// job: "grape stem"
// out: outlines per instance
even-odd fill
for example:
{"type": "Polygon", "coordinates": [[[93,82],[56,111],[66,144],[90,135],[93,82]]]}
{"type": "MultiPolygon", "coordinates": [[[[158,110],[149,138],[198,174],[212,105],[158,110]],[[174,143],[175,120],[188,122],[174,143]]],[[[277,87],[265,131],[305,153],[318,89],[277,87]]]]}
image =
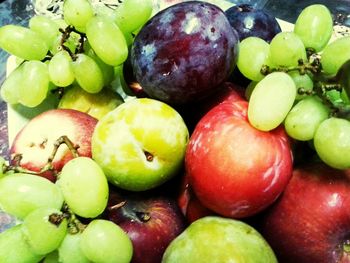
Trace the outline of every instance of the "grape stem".
{"type": "Polygon", "coordinates": [[[263,65],[260,72],[265,76],[273,72],[285,72],[287,73],[293,71],[298,71],[302,75],[309,73],[316,74],[320,73],[322,69],[321,65],[320,60],[318,57],[314,56],[310,59],[310,62],[306,62],[301,59],[298,60],[298,65],[296,66],[287,67],[283,66],[279,66],[275,68],[273,68],[267,65],[263,65]]]}
{"type": "Polygon", "coordinates": [[[56,176],[57,174],[57,170],[56,172],[53,166],[53,161],[56,155],[59,148],[62,144],[66,144],[66,145],[70,151],[73,157],[74,158],[79,157],[79,155],[78,151],[79,145],[74,145],[72,141],[66,136],[65,135],[60,137],[55,141],[52,153],[50,155],[48,158],[47,162],[42,168],[39,172],[31,171],[24,168],[20,165],[21,161],[23,157],[22,154],[17,154],[12,158],[11,163],[14,165],[6,166],[4,167],[4,171],[7,172],[11,171],[19,173],[24,173],[38,175],[48,171],[52,171],[56,176]]]}
{"type": "Polygon", "coordinates": [[[75,234],[83,232],[87,225],[82,223],[77,217],[74,213],[65,202],[62,209],[63,214],[62,215],[63,218],[67,218],[68,222],[68,232],[71,234],[75,234]]]}
{"type": "Polygon", "coordinates": [[[82,33],[77,30],[73,26],[69,25],[64,29],[60,28],[59,30],[62,34],[60,45],[63,50],[67,51],[73,60],[76,60],[77,58],[76,54],[83,53],[84,51],[84,44],[86,40],[86,34],[82,33]],[[80,38],[79,39],[79,44],[76,48],[74,52],[74,53],[66,46],[65,45],[65,44],[68,40],[72,32],[79,34],[80,38]]]}

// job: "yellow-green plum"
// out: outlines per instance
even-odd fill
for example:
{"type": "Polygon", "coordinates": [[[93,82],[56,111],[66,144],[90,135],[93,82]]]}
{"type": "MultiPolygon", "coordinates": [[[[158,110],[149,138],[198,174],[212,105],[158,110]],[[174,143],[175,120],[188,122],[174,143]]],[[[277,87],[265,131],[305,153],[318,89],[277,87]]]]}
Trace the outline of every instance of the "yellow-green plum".
{"type": "Polygon", "coordinates": [[[175,175],[181,169],[189,136],[188,129],[179,113],[170,106],[164,103],[153,99],[143,98],[140,99],[136,98],[130,100],[119,106],[101,119],[94,130],[92,141],[92,150],[93,158],[102,168],[110,183],[127,190],[136,191],[141,191],[150,189],[160,185],[175,175]]]}
{"type": "Polygon", "coordinates": [[[272,249],[259,232],[249,225],[243,222],[236,220],[227,218],[212,216],[207,216],[195,221],[181,234],[170,243],[163,256],[162,263],[188,262],[195,263],[203,262],[220,263],[224,262],[247,263],[277,263],[277,260],[272,249]]]}
{"type": "Polygon", "coordinates": [[[59,103],[58,108],[65,109],[72,109],[84,112],[94,117],[99,120],[110,111],[114,109],[118,106],[123,103],[123,98],[118,94],[109,89],[105,88],[96,94],[92,94],[87,92],[78,86],[74,86],[66,91],[65,92],[59,103]]]}

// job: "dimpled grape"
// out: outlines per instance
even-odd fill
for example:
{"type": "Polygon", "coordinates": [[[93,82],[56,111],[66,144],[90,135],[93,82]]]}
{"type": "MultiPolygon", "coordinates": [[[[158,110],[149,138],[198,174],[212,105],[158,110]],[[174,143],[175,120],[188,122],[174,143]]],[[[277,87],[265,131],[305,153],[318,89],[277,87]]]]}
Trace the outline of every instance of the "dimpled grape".
{"type": "Polygon", "coordinates": [[[42,207],[49,207],[59,209],[61,209],[63,202],[63,197],[59,188],[54,184],[45,178],[39,176],[27,174],[13,174],[0,179],[0,208],[6,212],[22,219],[31,212],[36,209],[42,207]]]}
{"type": "Polygon", "coordinates": [[[33,252],[32,248],[30,246],[26,241],[24,235],[22,231],[22,225],[17,225],[1,233],[0,234],[0,263],[34,263],[39,262],[45,256],[39,255],[33,252]]]}
{"type": "Polygon", "coordinates": [[[61,222],[53,223],[49,221],[51,215],[62,216],[62,212],[56,209],[48,208],[40,208],[35,210],[26,216],[23,222],[22,230],[27,241],[30,245],[33,251],[38,254],[43,255],[51,252],[58,248],[60,244],[65,236],[67,232],[67,220],[63,219],[61,222]]]}
{"type": "Polygon", "coordinates": [[[126,233],[117,225],[110,221],[104,220],[92,220],[82,234],[81,239],[81,243],[80,247],[87,258],[94,262],[99,263],[109,263],[113,262],[118,263],[129,263],[131,259],[133,250],[132,244],[130,239],[126,233]]]}
{"type": "Polygon", "coordinates": [[[29,21],[29,28],[34,31],[38,33],[45,41],[48,47],[51,48],[52,45],[54,41],[60,33],[59,30],[59,24],[57,23],[53,20],[48,17],[40,15],[32,17],[29,21]]]}
{"type": "Polygon", "coordinates": [[[275,17],[269,14],[266,10],[255,8],[248,4],[240,4],[229,8],[225,12],[231,25],[237,32],[241,41],[246,38],[251,36],[258,37],[264,40],[269,43],[277,33],[281,32],[280,26],[275,17]]]}
{"type": "Polygon", "coordinates": [[[74,234],[70,234],[68,233],[63,240],[59,248],[58,247],[58,252],[59,262],[64,263],[90,263],[91,261],[86,258],[80,247],[81,235],[80,231],[79,233],[74,234]]]}
{"type": "Polygon", "coordinates": [[[285,118],[292,107],[296,96],[296,90],[295,85],[291,77],[287,73],[281,72],[275,72],[268,75],[256,85],[250,96],[248,111],[248,118],[252,126],[260,130],[267,131],[272,130],[282,123],[285,118]]]}
{"type": "Polygon", "coordinates": [[[315,4],[307,7],[300,13],[295,23],[294,32],[300,37],[304,44],[305,48],[313,48],[317,52],[321,51],[327,44],[331,37],[333,30],[333,20],[331,14],[329,10],[326,6],[319,4],[315,4]]]}
{"type": "Polygon", "coordinates": [[[237,66],[241,73],[250,80],[259,81],[265,77],[261,74],[261,70],[262,66],[268,64],[269,54],[269,50],[270,48],[268,43],[261,39],[257,37],[248,37],[243,40],[239,45],[240,51],[238,57],[237,66]]]}
{"type": "Polygon", "coordinates": [[[152,14],[153,4],[151,0],[124,0],[118,7],[115,11],[115,21],[120,28],[124,32],[132,32],[141,27],[145,23],[146,23],[149,18],[152,14]]]}
{"type": "Polygon", "coordinates": [[[50,61],[48,65],[48,70],[50,79],[52,83],[59,87],[64,87],[68,86],[73,83],[73,82],[75,78],[72,63],[72,59],[67,51],[63,50],[55,54],[50,61]]]}
{"type": "Polygon", "coordinates": [[[328,118],[329,112],[326,106],[316,97],[310,96],[298,102],[291,110],[288,114],[285,120],[284,124],[286,131],[289,136],[293,138],[301,141],[305,141],[313,139],[315,133],[318,127],[321,122],[328,118]]]}
{"type": "Polygon", "coordinates": [[[350,36],[345,36],[347,37],[342,37],[337,39],[331,43],[326,47],[324,49],[321,56],[321,62],[324,73],[330,75],[335,75],[340,68],[346,61],[350,59],[350,36]]]}
{"type": "Polygon", "coordinates": [[[108,65],[117,66],[125,61],[128,55],[128,47],[124,36],[122,32],[117,25],[113,23],[113,21],[105,17],[96,16],[89,21],[86,26],[86,34],[90,44],[93,49],[99,58],[108,65]]]}
{"type": "Polygon", "coordinates": [[[304,45],[300,38],[296,34],[292,32],[281,32],[276,35],[272,40],[270,44],[270,54],[271,62],[276,66],[287,66],[285,67],[294,66],[298,66],[298,59],[306,60],[306,53],[304,45]]]}
{"type": "Polygon", "coordinates": [[[104,83],[104,79],[101,70],[98,65],[94,60],[94,59],[85,54],[82,53],[77,55],[77,59],[73,63],[73,68],[76,80],[80,86],[82,88],[86,91],[90,93],[98,93],[103,87],[104,83]]]}
{"type": "Polygon", "coordinates": [[[238,36],[236,32],[230,25],[223,11],[212,4],[196,1],[178,3],[160,12],[149,20],[137,35],[131,49],[131,62],[136,77],[147,94],[151,97],[173,104],[182,104],[206,96],[215,90],[229,75],[234,67],[238,51],[238,36]]]}
{"type": "Polygon", "coordinates": [[[27,61],[23,64],[22,77],[21,82],[19,86],[19,102],[24,105],[28,107],[35,107],[39,105],[47,97],[47,93],[49,88],[49,79],[48,66],[44,63],[40,61],[27,61]]]}
{"type": "Polygon", "coordinates": [[[87,157],[77,157],[65,164],[56,183],[61,188],[65,201],[74,213],[82,217],[91,218],[98,216],[103,212],[107,204],[108,194],[108,185],[107,180],[101,168],[91,159],[87,157]]]}
{"type": "Polygon", "coordinates": [[[307,96],[306,92],[311,92],[313,89],[314,84],[312,78],[307,74],[301,74],[297,71],[292,71],[288,73],[292,78],[296,86],[297,92],[296,100],[300,100],[306,97],[307,96]]]}
{"type": "Polygon", "coordinates": [[[24,67],[20,66],[15,69],[15,70],[11,72],[5,80],[1,87],[0,91],[1,93],[1,98],[5,101],[10,104],[14,104],[18,103],[20,96],[18,85],[21,83],[22,79],[22,72],[24,67]]]}
{"type": "Polygon", "coordinates": [[[0,28],[0,47],[9,53],[18,57],[22,58],[26,60],[42,60],[46,55],[48,51],[48,46],[39,34],[31,29],[20,26],[14,25],[6,25],[1,27],[0,28]]]}
{"type": "Polygon", "coordinates": [[[78,30],[82,32],[85,32],[85,28],[87,23],[93,16],[94,15],[93,8],[90,1],[88,0],[65,0],[64,2],[63,9],[64,21],[65,19],[66,23],[73,26],[78,30]]]}
{"type": "Polygon", "coordinates": [[[315,149],[321,159],[327,164],[332,167],[339,169],[346,169],[350,168],[350,154],[349,156],[350,148],[350,122],[344,119],[334,117],[327,119],[320,124],[316,132],[314,139],[314,143],[315,149]]]}

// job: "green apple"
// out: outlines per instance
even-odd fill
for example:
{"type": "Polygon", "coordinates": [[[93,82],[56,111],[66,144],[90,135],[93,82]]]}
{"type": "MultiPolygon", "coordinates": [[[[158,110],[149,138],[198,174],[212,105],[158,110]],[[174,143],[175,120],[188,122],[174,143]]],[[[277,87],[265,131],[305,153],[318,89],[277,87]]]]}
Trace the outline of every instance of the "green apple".
{"type": "Polygon", "coordinates": [[[271,248],[262,236],[254,228],[247,224],[237,220],[213,216],[207,216],[195,221],[181,234],[170,243],[163,256],[162,263],[171,263],[186,262],[197,263],[202,262],[221,263],[225,262],[246,263],[278,263],[275,255],[271,248]]]}
{"type": "Polygon", "coordinates": [[[127,190],[136,191],[141,191],[150,189],[160,185],[171,178],[179,171],[182,166],[186,148],[188,141],[189,133],[184,121],[177,111],[165,103],[153,99],[143,98],[139,99],[135,98],[124,103],[109,113],[99,121],[94,131],[92,138],[92,157],[102,168],[110,183],[127,190]]]}
{"type": "Polygon", "coordinates": [[[111,90],[106,88],[96,94],[92,94],[87,92],[78,86],[74,86],[71,88],[66,90],[59,103],[58,108],[71,109],[79,110],[88,114],[96,118],[96,119],[100,119],[110,111],[114,109],[118,106],[124,102],[121,96],[115,92],[111,90]]]}

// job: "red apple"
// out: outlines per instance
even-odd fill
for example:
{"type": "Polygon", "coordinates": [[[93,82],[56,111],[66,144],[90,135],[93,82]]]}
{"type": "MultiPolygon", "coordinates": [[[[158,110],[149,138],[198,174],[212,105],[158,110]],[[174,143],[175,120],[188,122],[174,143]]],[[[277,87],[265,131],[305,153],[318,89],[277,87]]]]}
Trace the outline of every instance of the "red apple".
{"type": "MultiPolygon", "coordinates": [[[[14,164],[14,156],[20,156],[20,166],[28,170],[36,172],[40,172],[43,167],[47,164],[49,158],[53,151],[55,142],[62,136],[67,136],[77,149],[78,154],[81,156],[91,157],[91,140],[92,134],[98,120],[85,113],[76,110],[66,109],[54,109],[42,113],[30,120],[19,132],[14,139],[10,149],[12,164],[14,164]]],[[[59,172],[62,168],[73,156],[71,152],[65,144],[60,145],[52,163],[54,171],[59,172]]],[[[49,171],[41,174],[50,180],[55,181],[54,172],[49,171]]]]}
{"type": "Polygon", "coordinates": [[[178,205],[189,223],[191,223],[195,221],[200,218],[210,215],[215,215],[215,213],[201,204],[197,197],[195,195],[189,183],[188,175],[184,175],[186,176],[183,176],[177,200],[178,205]]]}
{"type": "Polygon", "coordinates": [[[229,103],[222,103],[211,110],[199,121],[190,139],[185,158],[185,167],[189,177],[190,183],[196,195],[202,204],[220,215],[233,218],[242,218],[251,216],[263,210],[274,202],[284,189],[292,174],[292,155],[289,140],[282,126],[268,132],[259,131],[249,124],[247,117],[248,102],[241,100],[237,100],[229,103]]]}
{"type": "Polygon", "coordinates": [[[133,257],[131,262],[136,263],[155,263],[160,262],[163,254],[166,248],[172,240],[176,238],[186,227],[185,219],[175,201],[175,200],[165,196],[142,193],[125,193],[121,195],[115,191],[111,191],[108,206],[106,210],[106,218],[118,224],[129,236],[133,244],[133,257]]]}
{"type": "Polygon", "coordinates": [[[322,263],[350,263],[350,170],[346,171],[332,169],[321,163],[310,164],[310,163],[294,170],[293,175],[284,192],[279,199],[272,207],[267,210],[262,223],[262,227],[261,231],[276,253],[280,262],[287,263],[309,263],[313,262],[322,263]]]}

